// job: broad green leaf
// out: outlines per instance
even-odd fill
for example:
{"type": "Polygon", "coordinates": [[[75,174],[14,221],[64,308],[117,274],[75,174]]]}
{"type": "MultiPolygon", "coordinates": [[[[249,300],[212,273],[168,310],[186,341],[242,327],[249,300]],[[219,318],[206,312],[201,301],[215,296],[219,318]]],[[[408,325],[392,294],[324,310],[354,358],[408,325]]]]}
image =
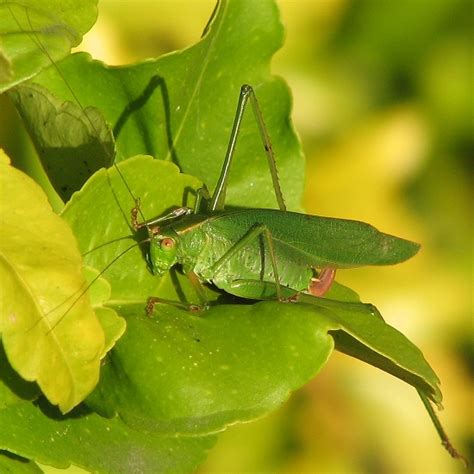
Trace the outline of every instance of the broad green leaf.
{"type": "Polygon", "coordinates": [[[315,309],[307,305],[296,305],[273,302],[262,302],[251,305],[218,305],[199,315],[164,305],[157,305],[152,318],[143,315],[143,305],[126,304],[116,308],[127,320],[127,332],[114,348],[105,362],[100,383],[86,403],[99,413],[109,416],[117,415],[135,429],[172,434],[199,434],[216,432],[232,424],[256,419],[280,406],[292,392],[313,378],[325,363],[332,351],[334,343],[328,333],[333,324],[324,317],[315,317],[315,309]]]}
{"type": "Polygon", "coordinates": [[[167,433],[208,433],[222,429],[230,424],[252,420],[274,409],[285,401],[291,392],[311,379],[326,362],[333,348],[333,336],[340,349],[398,377],[422,391],[437,403],[441,401],[438,379],[417,348],[406,337],[384,322],[372,306],[358,303],[345,303],[305,296],[300,303],[263,302],[250,305],[220,305],[198,315],[161,305],[156,307],[152,320],[144,315],[140,305],[126,305],[118,309],[128,320],[128,331],[111,352],[105,364],[98,387],[86,402],[105,416],[118,415],[136,429],[167,433]],[[355,346],[363,349],[355,353],[346,349],[355,346]],[[359,357],[363,350],[367,357],[359,357]]]}
{"type": "Polygon", "coordinates": [[[64,201],[68,200],[73,192],[81,187],[92,173],[103,167],[109,166],[113,163],[114,149],[114,144],[112,132],[97,109],[89,108],[84,110],[78,105],[72,102],[62,102],[57,99],[46,89],[36,84],[23,84],[10,91],[10,97],[14,100],[21,110],[23,120],[30,123],[41,123],[41,128],[37,126],[30,129],[30,134],[41,156],[47,155],[49,160],[43,160],[45,170],[58,193],[64,201]]]}
{"type": "Polygon", "coordinates": [[[98,380],[100,360],[104,353],[104,332],[92,310],[87,295],[82,294],[85,284],[82,274],[82,264],[75,239],[69,228],[51,209],[41,189],[26,175],[2,162],[0,174],[0,217],[2,232],[0,243],[0,271],[2,286],[0,305],[0,331],[5,351],[12,366],[25,380],[36,381],[50,401],[65,412],[79,403],[94,387],[98,380]]]}
{"type": "Polygon", "coordinates": [[[93,472],[117,474],[168,473],[179,473],[194,472],[196,468],[204,459],[207,452],[215,442],[215,436],[197,437],[169,437],[148,433],[142,433],[131,429],[118,418],[109,420],[92,413],[82,406],[74,410],[70,416],[61,416],[41,399],[39,403],[23,402],[0,410],[0,427],[9,426],[8,430],[0,429],[0,447],[44,465],[49,465],[59,468],[66,468],[72,464],[93,472]]]}
{"type": "Polygon", "coordinates": [[[30,461],[19,456],[13,454],[6,451],[0,451],[0,471],[4,474],[42,474],[43,472],[36,464],[30,461]]]}
{"type": "MultiPolygon", "coordinates": [[[[73,55],[59,64],[63,77],[59,76],[55,68],[51,68],[35,79],[54,93],[61,100],[75,100],[63,80],[64,76],[84,107],[91,106],[99,108],[108,122],[113,125],[117,141],[118,161],[139,154],[147,154],[176,163],[182,171],[198,177],[212,190],[220,173],[236,108],[239,91],[242,84],[249,83],[255,88],[276,154],[284,194],[290,208],[300,208],[304,163],[299,143],[289,121],[291,101],[288,89],[282,80],[270,74],[270,59],[283,42],[283,30],[275,3],[270,0],[249,3],[245,0],[223,0],[219,5],[201,40],[189,48],[132,66],[120,67],[108,67],[84,54],[73,55]]],[[[228,191],[228,204],[268,207],[276,204],[266,158],[252,112],[247,111],[238,143],[228,191]]],[[[41,123],[30,123],[29,128],[41,129],[41,123]]],[[[50,161],[49,155],[43,155],[43,161],[50,161]]]]}
{"type": "Polygon", "coordinates": [[[73,0],[0,0],[0,92],[4,91],[26,79],[30,78],[46,67],[51,65],[51,61],[57,61],[69,54],[72,47],[76,46],[81,42],[83,34],[89,30],[96,20],[97,12],[97,0],[84,0],[80,2],[73,0]]]}

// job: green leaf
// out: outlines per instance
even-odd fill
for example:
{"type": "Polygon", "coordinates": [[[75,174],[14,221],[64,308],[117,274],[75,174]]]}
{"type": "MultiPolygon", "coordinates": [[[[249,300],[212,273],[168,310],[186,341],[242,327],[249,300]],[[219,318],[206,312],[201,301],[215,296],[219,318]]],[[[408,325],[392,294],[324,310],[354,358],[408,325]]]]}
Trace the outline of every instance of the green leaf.
{"type": "Polygon", "coordinates": [[[0,272],[2,283],[2,297],[0,301],[0,332],[7,357],[14,368],[24,379],[37,382],[52,404],[58,404],[62,411],[67,411],[79,403],[94,387],[98,380],[100,359],[104,353],[104,332],[93,312],[87,297],[81,293],[85,285],[82,273],[82,263],[73,234],[69,228],[51,209],[41,189],[26,175],[2,162],[0,176],[0,217],[3,233],[0,242],[0,272]]]}
{"type": "MultiPolygon", "coordinates": [[[[202,39],[190,48],[132,66],[120,67],[108,67],[84,54],[73,55],[59,64],[63,77],[59,76],[55,68],[51,68],[35,79],[62,100],[75,100],[63,80],[64,76],[84,107],[91,106],[99,108],[108,122],[113,125],[117,141],[118,161],[138,154],[147,154],[173,162],[184,172],[197,176],[212,189],[220,172],[228,141],[241,84],[251,83],[255,88],[272,141],[282,182],[283,193],[290,208],[299,209],[302,195],[304,162],[297,138],[289,123],[291,100],[287,87],[281,79],[270,75],[270,59],[283,42],[283,30],[275,3],[270,0],[249,3],[243,0],[222,0],[202,39]]],[[[228,191],[228,203],[241,206],[268,207],[276,204],[265,155],[253,114],[249,110],[245,117],[237,149],[228,191]]],[[[33,122],[28,128],[41,130],[41,123],[33,122]]],[[[43,153],[43,161],[48,162],[52,157],[43,153]]]]}
{"type": "Polygon", "coordinates": [[[197,466],[203,461],[207,451],[215,442],[215,437],[170,437],[138,432],[129,428],[119,419],[108,420],[90,412],[82,406],[78,408],[69,416],[61,416],[49,405],[41,401],[37,404],[23,402],[0,410],[0,426],[10,428],[0,430],[0,447],[42,464],[65,468],[72,464],[94,472],[115,474],[166,473],[177,473],[194,472],[197,466]]]}
{"type": "Polygon", "coordinates": [[[46,1],[32,0],[0,0],[0,92],[4,91],[26,79],[30,78],[46,67],[51,65],[51,61],[57,61],[69,54],[72,47],[76,46],[81,42],[83,34],[88,31],[95,22],[97,14],[97,0],[83,0],[79,2],[72,0],[50,0],[46,1]]]}
{"type": "Polygon", "coordinates": [[[121,305],[119,311],[127,320],[127,331],[106,360],[98,388],[87,401],[88,405],[106,416],[117,414],[128,424],[136,429],[170,434],[177,433],[198,434],[215,432],[237,422],[244,422],[260,417],[282,404],[292,392],[312,378],[326,362],[333,348],[333,339],[327,334],[332,325],[326,319],[314,317],[314,308],[301,305],[282,304],[274,302],[263,302],[252,305],[218,305],[198,316],[182,310],[164,305],[157,305],[153,319],[143,315],[143,305],[121,305]]]}
{"type": "Polygon", "coordinates": [[[338,302],[302,295],[302,303],[290,304],[263,302],[252,305],[219,305],[197,316],[176,308],[158,305],[152,320],[143,315],[143,306],[127,305],[119,309],[128,322],[128,331],[110,354],[106,361],[98,387],[86,402],[105,416],[118,415],[136,429],[167,433],[207,433],[217,431],[233,423],[252,420],[274,409],[285,401],[291,392],[310,380],[326,362],[333,348],[333,336],[339,349],[386,371],[421,390],[439,404],[442,398],[438,386],[439,381],[419,350],[403,335],[385,323],[371,305],[338,302]],[[351,347],[360,347],[359,352],[349,352],[351,347]]]}
{"type": "Polygon", "coordinates": [[[4,474],[42,474],[43,471],[34,463],[30,461],[19,456],[13,454],[6,451],[0,451],[0,471],[4,474]]]}
{"type": "Polygon", "coordinates": [[[299,299],[300,304],[310,304],[340,327],[330,332],[336,342],[336,349],[351,356],[368,363],[389,373],[408,383],[422,392],[440,406],[442,397],[439,387],[439,379],[425,359],[421,351],[400,332],[385,322],[377,309],[373,305],[354,302],[347,302],[333,301],[326,298],[317,298],[302,294],[299,299]]]}
{"type": "Polygon", "coordinates": [[[61,198],[66,201],[70,198],[73,192],[81,187],[92,173],[103,167],[107,167],[112,164],[114,153],[114,143],[112,132],[97,109],[91,108],[83,109],[77,104],[70,102],[62,102],[57,99],[46,89],[36,84],[23,84],[8,92],[21,112],[24,121],[31,124],[41,124],[41,127],[35,126],[30,129],[30,135],[40,153],[41,157],[47,156],[48,160],[43,160],[45,171],[61,198]]]}
{"type": "Polygon", "coordinates": [[[101,382],[86,403],[106,416],[118,415],[136,429],[168,433],[206,433],[216,431],[236,422],[249,421],[269,412],[284,402],[291,392],[311,379],[325,363],[332,350],[334,337],[338,349],[386,371],[412,385],[440,404],[439,380],[418,349],[406,337],[384,322],[373,305],[339,302],[302,295],[302,303],[290,304],[263,302],[252,305],[218,305],[198,316],[171,307],[157,305],[153,320],[143,316],[143,306],[126,305],[118,309],[128,322],[128,332],[110,354],[103,369],[101,382]],[[351,352],[355,346],[360,350],[351,352]]]}

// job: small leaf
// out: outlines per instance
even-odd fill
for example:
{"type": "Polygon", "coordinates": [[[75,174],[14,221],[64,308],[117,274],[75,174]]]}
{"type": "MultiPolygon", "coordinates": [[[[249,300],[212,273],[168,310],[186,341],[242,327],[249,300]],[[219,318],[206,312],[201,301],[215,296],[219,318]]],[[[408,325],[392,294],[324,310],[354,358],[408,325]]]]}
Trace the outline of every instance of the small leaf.
{"type": "Polygon", "coordinates": [[[38,151],[46,172],[61,198],[66,201],[70,198],[73,192],[79,190],[88,178],[97,170],[112,165],[114,154],[114,143],[112,132],[97,109],[91,108],[83,109],[75,103],[58,101],[48,90],[36,84],[23,84],[10,91],[9,95],[21,112],[23,120],[29,123],[41,124],[30,129],[30,135],[38,151]]]}
{"type": "Polygon", "coordinates": [[[42,69],[51,65],[51,61],[57,61],[65,57],[70,51],[72,47],[76,46],[81,42],[83,34],[90,29],[95,22],[97,14],[96,0],[83,0],[79,2],[72,0],[51,1],[27,0],[0,0],[0,92],[4,91],[26,79],[32,77],[42,69]]]}
{"type": "Polygon", "coordinates": [[[104,350],[104,333],[93,312],[87,297],[81,294],[85,284],[82,274],[82,264],[75,240],[69,228],[51,209],[41,189],[28,177],[19,171],[3,163],[0,174],[0,217],[3,233],[0,242],[0,272],[2,283],[2,297],[0,301],[0,332],[7,357],[14,368],[25,380],[37,382],[52,404],[58,404],[62,411],[67,411],[79,403],[94,387],[98,380],[100,359],[104,350]]]}
{"type": "Polygon", "coordinates": [[[385,322],[379,312],[373,305],[360,303],[338,302],[322,298],[317,298],[301,294],[300,303],[313,305],[319,313],[322,310],[326,317],[339,326],[337,330],[330,331],[336,342],[336,349],[381,369],[397,377],[423,392],[427,396],[440,406],[442,396],[439,387],[439,379],[425,359],[421,351],[400,332],[385,322]]]}

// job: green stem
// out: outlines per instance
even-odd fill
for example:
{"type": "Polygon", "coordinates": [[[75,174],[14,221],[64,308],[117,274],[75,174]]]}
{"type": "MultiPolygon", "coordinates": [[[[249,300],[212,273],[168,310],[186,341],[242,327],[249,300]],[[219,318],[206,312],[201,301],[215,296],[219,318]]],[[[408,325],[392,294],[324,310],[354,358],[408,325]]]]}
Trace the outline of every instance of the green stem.
{"type": "Polygon", "coordinates": [[[441,440],[442,444],[448,452],[454,459],[458,459],[463,463],[466,468],[470,465],[466,458],[459,453],[454,447],[449,439],[447,434],[444,429],[437,415],[434,410],[432,405],[428,398],[420,390],[416,389],[430,417],[441,440]]]}

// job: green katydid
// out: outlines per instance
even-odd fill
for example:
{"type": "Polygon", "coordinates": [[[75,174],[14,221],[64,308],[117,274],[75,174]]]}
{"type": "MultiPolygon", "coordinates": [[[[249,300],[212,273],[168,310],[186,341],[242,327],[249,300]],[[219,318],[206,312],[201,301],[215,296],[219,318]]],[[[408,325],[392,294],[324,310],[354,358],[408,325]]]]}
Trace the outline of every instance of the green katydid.
{"type": "MultiPolygon", "coordinates": [[[[132,209],[132,223],[136,229],[147,227],[149,236],[149,263],[154,274],[161,275],[178,263],[195,284],[202,299],[201,282],[208,282],[229,293],[242,298],[257,299],[277,298],[281,300],[304,290],[317,297],[324,295],[331,285],[336,269],[370,265],[388,265],[401,262],[413,256],[419,249],[419,244],[382,233],[368,224],[357,221],[307,215],[287,211],[279,184],[276,165],[270,141],[253,88],[244,84],[241,90],[229,143],[220,176],[213,195],[209,197],[205,189],[200,192],[194,209],[178,208],[166,216],[139,223],[137,219],[138,208],[132,209]],[[264,209],[254,209],[224,210],[226,186],[243,115],[249,99],[252,106],[267,157],[272,178],[275,194],[280,210],[264,209]]],[[[149,312],[160,298],[150,297],[148,307],[149,312]]]]}

